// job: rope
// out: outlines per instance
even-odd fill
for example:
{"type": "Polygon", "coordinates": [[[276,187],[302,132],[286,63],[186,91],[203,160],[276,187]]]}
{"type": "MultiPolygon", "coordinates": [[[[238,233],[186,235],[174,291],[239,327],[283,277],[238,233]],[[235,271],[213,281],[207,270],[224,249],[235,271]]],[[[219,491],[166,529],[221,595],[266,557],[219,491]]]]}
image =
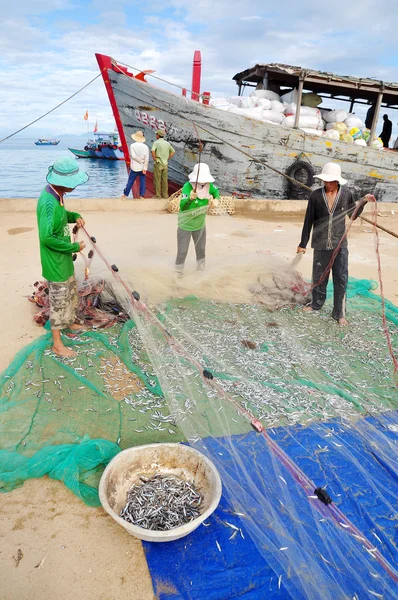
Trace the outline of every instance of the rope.
{"type": "MultiPolygon", "coordinates": [[[[307,496],[313,494],[316,486],[275,441],[270,437],[262,423],[247,409],[242,406],[225,392],[223,388],[215,381],[212,374],[204,370],[200,363],[187,352],[179,341],[171,335],[157,316],[140,300],[135,297],[137,293],[132,291],[119,274],[113,270],[109,262],[99,249],[97,244],[83,226],[84,233],[85,233],[94,249],[102,259],[115,278],[121,283],[128,294],[132,306],[136,306],[162,332],[169,346],[175,349],[180,356],[187,359],[196,367],[204,382],[217,391],[222,398],[237,408],[240,413],[244,414],[256,431],[261,433],[270,449],[285,467],[296,481],[304,490],[307,496]]],[[[395,569],[381,553],[344,514],[340,509],[333,504],[325,505],[320,501],[314,505],[323,516],[331,518],[339,529],[344,523],[344,528],[348,535],[356,537],[365,548],[370,551],[373,557],[389,575],[393,580],[398,582],[398,575],[395,569]]]]}
{"type": "MultiPolygon", "coordinates": [[[[147,89],[147,84],[136,79],[135,82],[142,88],[145,93],[158,103],[162,103],[167,108],[170,113],[183,119],[189,122],[195,130],[198,128],[222,142],[222,143],[231,147],[250,158],[254,162],[268,168],[279,175],[284,177],[292,183],[301,187],[307,191],[312,192],[312,189],[301,182],[298,181],[262,160],[258,159],[247,152],[222,138],[213,132],[210,131],[185,115],[181,114],[175,110],[166,102],[158,98],[147,89]]],[[[130,80],[130,77],[119,68],[118,72],[128,79],[130,80]]],[[[115,63],[113,66],[118,67],[115,63]]]]}
{"type": "MultiPolygon", "coordinates": [[[[112,63],[116,68],[120,64],[131,69],[145,74],[145,76],[149,76],[157,80],[167,84],[175,87],[183,91],[184,90],[192,95],[193,94],[199,98],[203,98],[203,94],[197,95],[197,93],[187,88],[174,83],[164,79],[151,73],[145,72],[145,70],[139,69],[127,64],[120,61],[116,61],[112,58],[112,63]]],[[[123,73],[127,77],[129,76],[125,73],[123,73]]]]}
{"type": "MultiPolygon", "coordinates": [[[[200,152],[202,151],[202,144],[197,131],[197,127],[202,130],[249,157],[253,161],[266,167],[306,190],[312,192],[311,188],[273,167],[267,163],[254,157],[247,152],[220,137],[215,134],[186,116],[180,114],[172,109],[168,103],[160,100],[144,87],[144,83],[137,80],[136,81],[149,96],[157,102],[163,103],[171,113],[182,118],[191,123],[197,134],[200,152]]],[[[391,339],[385,314],[385,300],[381,275],[381,263],[378,248],[379,242],[377,233],[377,249],[376,251],[378,263],[378,271],[380,290],[382,305],[382,316],[383,328],[385,333],[390,354],[394,367],[394,374],[398,369],[398,363],[393,350],[391,339]]],[[[320,279],[316,284],[312,284],[309,290],[310,291],[317,285],[321,284],[329,273],[343,242],[346,238],[361,204],[360,201],[356,207],[351,218],[351,222],[332,255],[331,261],[320,279]]],[[[377,201],[375,204],[374,223],[376,227],[383,228],[377,224],[377,201]]],[[[121,69],[118,70],[121,74],[130,79],[121,69]]]]}
{"type": "Polygon", "coordinates": [[[101,77],[101,73],[100,73],[85,85],[76,92],[60,103],[53,108],[42,115],[33,121],[9,135],[1,139],[0,138],[0,143],[1,143],[10,138],[14,136],[20,132],[26,129],[46,116],[51,113],[74,97],[90,85],[97,79],[101,77]]]}
{"type": "MultiPolygon", "coordinates": [[[[398,370],[398,360],[394,353],[390,332],[388,326],[386,315],[385,300],[383,285],[382,272],[380,250],[380,243],[378,230],[374,226],[374,231],[375,249],[377,260],[378,277],[380,289],[380,293],[382,309],[382,322],[384,333],[385,334],[390,355],[393,362],[394,368],[394,374],[396,374],[398,370]]],[[[376,202],[373,211],[373,216],[375,224],[377,219],[377,208],[376,202]]]]}

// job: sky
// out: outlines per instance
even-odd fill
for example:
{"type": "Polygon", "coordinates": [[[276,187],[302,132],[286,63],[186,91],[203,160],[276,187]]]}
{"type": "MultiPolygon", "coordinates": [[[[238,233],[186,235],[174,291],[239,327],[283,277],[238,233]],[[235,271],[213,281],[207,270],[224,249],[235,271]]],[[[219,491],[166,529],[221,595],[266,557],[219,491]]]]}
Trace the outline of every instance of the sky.
{"type": "MultiPolygon", "coordinates": [[[[148,0],[141,2],[122,0],[19,0],[15,2],[0,0],[2,19],[2,33],[0,37],[0,136],[8,135],[41,115],[82,87],[98,74],[95,52],[107,54],[124,63],[140,69],[154,69],[159,77],[190,88],[193,52],[198,49],[202,54],[202,89],[218,96],[237,94],[237,87],[231,78],[237,73],[257,63],[277,62],[349,75],[373,77],[387,81],[398,81],[398,40],[396,34],[398,3],[387,0],[336,0],[332,3],[289,0],[279,3],[256,0],[244,2],[240,0],[148,0]]],[[[83,115],[88,108],[90,131],[96,119],[101,130],[113,129],[114,122],[103,82],[100,77],[76,97],[20,135],[82,134],[88,129],[83,115]]],[[[398,111],[387,110],[397,132],[398,111]]]]}

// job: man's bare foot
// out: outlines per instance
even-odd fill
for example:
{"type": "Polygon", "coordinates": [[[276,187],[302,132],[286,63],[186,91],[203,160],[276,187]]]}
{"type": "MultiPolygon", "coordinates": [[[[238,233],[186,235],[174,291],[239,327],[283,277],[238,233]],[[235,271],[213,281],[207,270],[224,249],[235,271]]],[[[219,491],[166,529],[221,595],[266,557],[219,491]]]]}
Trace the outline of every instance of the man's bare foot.
{"type": "Polygon", "coordinates": [[[52,347],[52,351],[57,355],[63,357],[73,357],[77,355],[77,353],[62,344],[57,346],[53,345],[52,347]]]}
{"type": "Polygon", "coordinates": [[[346,326],[350,323],[343,317],[338,319],[338,325],[341,326],[346,326]]]}
{"type": "Polygon", "coordinates": [[[146,198],[143,196],[138,197],[143,200],[144,199],[146,198]]]}
{"type": "Polygon", "coordinates": [[[304,306],[302,310],[305,312],[312,312],[313,310],[314,309],[310,306],[304,306]]]}
{"type": "Polygon", "coordinates": [[[69,329],[77,331],[86,331],[87,329],[87,327],[83,325],[77,323],[73,323],[73,324],[69,326],[69,329]]]}

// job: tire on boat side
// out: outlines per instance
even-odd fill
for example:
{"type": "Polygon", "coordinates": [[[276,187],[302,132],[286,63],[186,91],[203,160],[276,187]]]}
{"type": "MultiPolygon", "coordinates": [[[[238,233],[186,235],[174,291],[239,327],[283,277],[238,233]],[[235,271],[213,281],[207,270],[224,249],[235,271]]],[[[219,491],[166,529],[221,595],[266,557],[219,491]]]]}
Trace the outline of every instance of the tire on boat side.
{"type": "MultiPolygon", "coordinates": [[[[297,160],[287,169],[286,174],[299,182],[309,187],[312,187],[314,180],[314,170],[311,164],[306,161],[297,160]]],[[[307,199],[311,192],[288,180],[288,199],[307,199]]]]}

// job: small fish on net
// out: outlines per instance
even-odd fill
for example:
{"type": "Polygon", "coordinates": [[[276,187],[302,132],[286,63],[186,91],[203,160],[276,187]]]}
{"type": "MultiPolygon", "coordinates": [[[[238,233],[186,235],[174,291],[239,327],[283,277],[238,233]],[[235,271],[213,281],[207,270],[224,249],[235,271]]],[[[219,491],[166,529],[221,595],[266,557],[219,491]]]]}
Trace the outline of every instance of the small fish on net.
{"type": "Polygon", "coordinates": [[[120,516],[130,523],[145,529],[160,531],[166,531],[187,524],[200,516],[200,507],[204,498],[194,484],[183,480],[173,475],[158,475],[149,478],[140,476],[141,483],[134,484],[127,493],[127,501],[125,507],[120,511],[120,516]]]}

